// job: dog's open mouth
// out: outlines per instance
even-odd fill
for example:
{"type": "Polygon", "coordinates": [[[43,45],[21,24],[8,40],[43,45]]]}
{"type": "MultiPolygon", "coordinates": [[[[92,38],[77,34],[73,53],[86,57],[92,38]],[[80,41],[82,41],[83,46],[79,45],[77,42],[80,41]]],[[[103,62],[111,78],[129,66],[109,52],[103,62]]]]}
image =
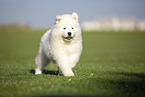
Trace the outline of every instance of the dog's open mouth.
{"type": "Polygon", "coordinates": [[[69,41],[73,39],[73,37],[69,36],[63,38],[68,41],[69,41]]]}

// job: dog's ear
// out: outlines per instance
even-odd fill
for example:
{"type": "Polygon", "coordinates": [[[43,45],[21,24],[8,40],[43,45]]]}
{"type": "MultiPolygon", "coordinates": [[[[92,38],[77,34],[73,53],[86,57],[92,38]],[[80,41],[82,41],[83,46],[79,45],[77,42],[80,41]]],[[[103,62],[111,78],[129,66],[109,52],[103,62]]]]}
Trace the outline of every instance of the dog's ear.
{"type": "Polygon", "coordinates": [[[78,21],[78,15],[75,11],[74,13],[73,11],[72,16],[74,19],[74,20],[78,21]]]}
{"type": "Polygon", "coordinates": [[[60,22],[61,20],[61,16],[57,15],[56,18],[55,22],[56,24],[60,22]]]}

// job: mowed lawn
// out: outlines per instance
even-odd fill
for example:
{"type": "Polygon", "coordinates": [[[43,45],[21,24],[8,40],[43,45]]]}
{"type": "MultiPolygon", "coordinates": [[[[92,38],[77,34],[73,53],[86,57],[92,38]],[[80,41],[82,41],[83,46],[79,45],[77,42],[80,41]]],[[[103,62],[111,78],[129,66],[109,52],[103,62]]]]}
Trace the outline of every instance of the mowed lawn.
{"type": "Polygon", "coordinates": [[[10,29],[6,30],[0,30],[0,97],[22,97],[20,96],[27,97],[31,96],[34,97],[36,96],[41,97],[59,97],[63,96],[67,97],[71,97],[75,96],[80,97],[137,97],[145,97],[145,32],[133,31],[135,32],[94,32],[96,31],[88,32],[83,32],[83,52],[79,62],[73,70],[76,76],[72,77],[66,77],[57,75],[57,66],[51,63],[46,69],[43,75],[34,75],[35,63],[35,58],[38,52],[40,40],[41,37],[46,30],[27,30],[10,29]]]}

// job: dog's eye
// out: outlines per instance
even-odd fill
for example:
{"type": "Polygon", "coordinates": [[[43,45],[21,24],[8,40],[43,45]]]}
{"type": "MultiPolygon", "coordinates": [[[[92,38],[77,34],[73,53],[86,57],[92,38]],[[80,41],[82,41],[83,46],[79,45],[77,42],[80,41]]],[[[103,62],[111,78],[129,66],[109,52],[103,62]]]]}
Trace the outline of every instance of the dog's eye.
{"type": "Polygon", "coordinates": [[[67,27],[62,28],[65,30],[66,28],[67,27]]]}
{"type": "Polygon", "coordinates": [[[73,29],[74,29],[74,27],[70,27],[73,29]]]}

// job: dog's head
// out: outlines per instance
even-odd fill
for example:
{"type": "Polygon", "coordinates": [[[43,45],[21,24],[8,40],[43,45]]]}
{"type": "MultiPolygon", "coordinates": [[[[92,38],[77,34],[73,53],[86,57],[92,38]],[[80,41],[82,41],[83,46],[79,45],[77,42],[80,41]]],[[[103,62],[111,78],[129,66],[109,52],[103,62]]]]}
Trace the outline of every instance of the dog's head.
{"type": "Polygon", "coordinates": [[[67,14],[56,16],[55,26],[54,27],[57,33],[57,34],[61,35],[62,38],[66,41],[70,41],[74,39],[74,37],[78,34],[76,33],[80,33],[80,26],[78,22],[78,14],[74,12],[75,13],[69,14],[67,14]]]}

